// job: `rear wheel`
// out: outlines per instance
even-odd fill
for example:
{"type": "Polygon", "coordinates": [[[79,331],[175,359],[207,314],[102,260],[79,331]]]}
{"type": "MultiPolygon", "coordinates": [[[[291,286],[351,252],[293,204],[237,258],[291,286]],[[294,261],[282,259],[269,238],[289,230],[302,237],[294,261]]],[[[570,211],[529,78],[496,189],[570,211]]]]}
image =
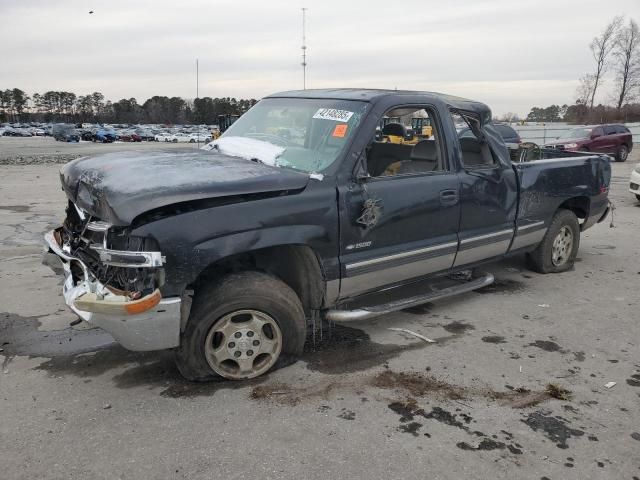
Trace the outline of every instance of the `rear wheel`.
{"type": "Polygon", "coordinates": [[[181,338],[181,343],[176,352],[176,364],[182,375],[191,380],[210,380],[216,375],[235,380],[252,378],[262,375],[275,366],[284,364],[288,358],[301,354],[306,336],[306,319],[301,303],[294,291],[280,280],[261,272],[244,272],[229,275],[216,284],[200,289],[196,294],[189,319],[181,338]]]}
{"type": "Polygon", "coordinates": [[[624,162],[627,160],[629,151],[628,147],[625,145],[621,145],[618,149],[615,156],[616,160],[617,161],[624,162]]]}
{"type": "Polygon", "coordinates": [[[561,209],[555,214],[549,227],[543,239],[536,249],[529,255],[529,259],[532,269],[540,273],[554,273],[563,272],[572,268],[579,248],[580,232],[579,222],[575,214],[569,210],[561,209]]]}

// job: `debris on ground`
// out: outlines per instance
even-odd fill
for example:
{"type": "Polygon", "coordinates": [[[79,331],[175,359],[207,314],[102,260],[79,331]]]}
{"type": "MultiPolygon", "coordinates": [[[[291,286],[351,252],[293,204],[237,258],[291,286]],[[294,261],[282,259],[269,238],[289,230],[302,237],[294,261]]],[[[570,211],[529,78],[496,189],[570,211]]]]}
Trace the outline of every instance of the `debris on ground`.
{"type": "Polygon", "coordinates": [[[436,341],[426,337],[420,334],[407,329],[401,328],[388,328],[388,330],[400,332],[408,334],[420,339],[428,343],[436,343],[436,341]]]}
{"type": "Polygon", "coordinates": [[[604,385],[605,388],[610,389],[614,387],[617,383],[617,382],[610,381],[604,385]]]}

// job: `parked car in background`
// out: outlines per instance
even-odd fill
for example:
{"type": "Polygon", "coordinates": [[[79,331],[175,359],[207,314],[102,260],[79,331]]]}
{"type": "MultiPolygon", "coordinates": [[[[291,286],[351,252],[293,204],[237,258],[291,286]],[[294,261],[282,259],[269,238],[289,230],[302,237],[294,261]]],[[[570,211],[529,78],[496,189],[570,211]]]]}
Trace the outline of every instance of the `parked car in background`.
{"type": "Polygon", "coordinates": [[[106,143],[111,143],[115,141],[117,136],[115,130],[100,129],[95,132],[94,136],[93,141],[97,142],[106,143]]]}
{"type": "Polygon", "coordinates": [[[640,162],[634,169],[631,174],[629,191],[636,196],[639,202],[640,200],[640,162]]]}
{"type": "Polygon", "coordinates": [[[177,133],[170,136],[167,141],[174,142],[172,143],[195,143],[195,140],[192,141],[192,137],[189,135],[182,133],[177,133]]]}
{"type": "Polygon", "coordinates": [[[80,129],[79,132],[82,141],[93,141],[94,137],[94,132],[91,130],[84,129],[80,129]]]}
{"type": "Polygon", "coordinates": [[[613,156],[616,161],[625,162],[633,147],[632,135],[628,128],[623,125],[617,124],[607,124],[605,125],[595,125],[579,127],[569,130],[561,135],[555,142],[545,145],[546,148],[553,148],[561,150],[590,152],[607,154],[613,156]]]}
{"type": "Polygon", "coordinates": [[[211,134],[202,132],[203,133],[193,133],[189,135],[190,139],[190,143],[198,143],[196,142],[204,143],[208,143],[213,140],[212,139],[212,135],[211,134]]]}
{"type": "Polygon", "coordinates": [[[80,135],[78,131],[74,128],[74,125],[68,124],[55,124],[52,128],[52,134],[53,138],[57,141],[70,142],[80,142],[80,135]]]}
{"type": "Polygon", "coordinates": [[[155,140],[153,132],[150,130],[141,129],[137,129],[135,133],[141,138],[141,141],[153,141],[155,140]]]}
{"type": "Polygon", "coordinates": [[[169,142],[171,137],[172,137],[172,134],[167,132],[161,132],[163,133],[159,133],[154,136],[154,140],[160,142],[169,142]]]}
{"type": "Polygon", "coordinates": [[[124,132],[120,132],[117,136],[117,140],[124,142],[141,142],[142,138],[137,134],[133,132],[126,131],[124,132]]]}

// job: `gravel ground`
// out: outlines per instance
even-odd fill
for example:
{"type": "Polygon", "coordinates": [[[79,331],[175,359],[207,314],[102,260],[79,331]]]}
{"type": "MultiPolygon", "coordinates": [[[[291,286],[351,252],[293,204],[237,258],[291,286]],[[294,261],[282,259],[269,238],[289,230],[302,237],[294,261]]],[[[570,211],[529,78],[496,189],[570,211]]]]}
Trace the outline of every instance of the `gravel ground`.
{"type": "MultiPolygon", "coordinates": [[[[168,352],[131,353],[114,344],[108,334],[67,325],[74,318],[62,304],[60,279],[40,263],[41,233],[61,221],[65,201],[58,183],[58,165],[4,166],[0,187],[0,327],[0,453],[3,479],[235,478],[498,479],[640,479],[640,328],[637,321],[640,273],[640,205],[627,190],[629,174],[640,157],[636,151],[627,164],[613,164],[612,200],[617,204],[614,229],[603,223],[584,233],[575,270],[557,275],[538,275],[527,270],[521,257],[489,265],[498,282],[485,290],[364,322],[325,330],[299,362],[251,382],[188,383],[178,376],[168,352]],[[390,329],[405,328],[437,340],[433,345],[390,329]]],[[[101,151],[117,146],[87,145],[101,151]]]]}
{"type": "Polygon", "coordinates": [[[76,143],[57,142],[51,137],[0,137],[0,165],[28,165],[51,164],[61,164],[82,156],[126,150],[142,150],[163,148],[174,149],[182,149],[197,148],[197,144],[175,143],[139,142],[135,143],[118,142],[103,144],[83,141],[76,143]]]}

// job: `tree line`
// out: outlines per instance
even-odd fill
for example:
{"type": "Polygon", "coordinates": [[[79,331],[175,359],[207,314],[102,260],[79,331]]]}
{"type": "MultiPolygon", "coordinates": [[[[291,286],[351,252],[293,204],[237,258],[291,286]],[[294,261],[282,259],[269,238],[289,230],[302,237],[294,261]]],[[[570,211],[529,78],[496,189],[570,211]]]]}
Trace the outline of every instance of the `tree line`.
{"type": "Polygon", "coordinates": [[[640,30],[637,23],[632,18],[625,22],[624,17],[618,16],[613,18],[605,27],[602,32],[593,39],[589,46],[594,63],[593,71],[581,76],[574,105],[552,105],[545,108],[533,107],[527,116],[527,121],[546,122],[562,121],[581,124],[592,123],[635,122],[640,121],[640,61],[640,30]],[[596,93],[602,89],[608,73],[612,74],[613,83],[607,104],[595,104],[596,93]]]}
{"type": "Polygon", "coordinates": [[[153,96],[140,105],[135,98],[123,99],[113,102],[105,99],[104,95],[99,92],[78,96],[72,92],[60,91],[48,91],[44,93],[35,93],[30,96],[20,88],[0,90],[0,122],[60,122],[121,123],[136,124],[141,123],[164,124],[218,124],[218,116],[227,114],[240,115],[258,102],[254,99],[218,98],[205,97],[189,100],[178,97],[153,96]]]}

